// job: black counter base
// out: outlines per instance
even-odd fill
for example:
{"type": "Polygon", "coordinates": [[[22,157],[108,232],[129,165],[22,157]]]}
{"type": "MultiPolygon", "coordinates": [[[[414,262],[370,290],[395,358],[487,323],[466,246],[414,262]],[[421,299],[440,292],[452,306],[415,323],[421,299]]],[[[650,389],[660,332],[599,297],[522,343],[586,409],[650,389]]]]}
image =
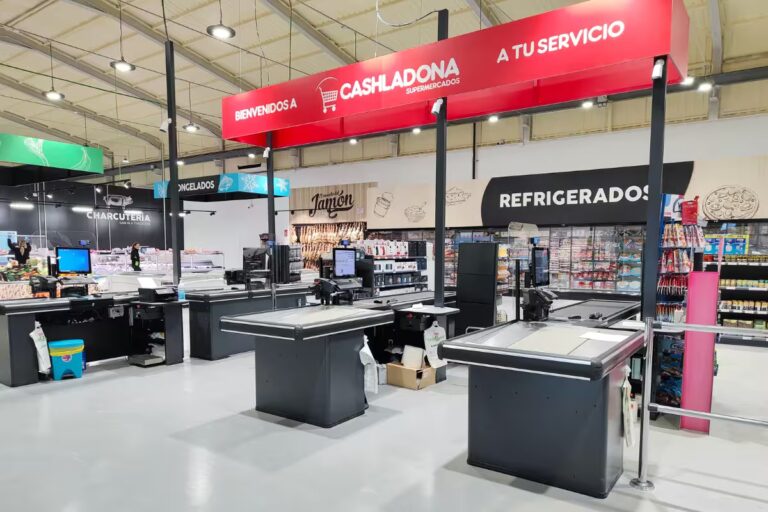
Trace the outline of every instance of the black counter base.
{"type": "Polygon", "coordinates": [[[329,428],[363,414],[367,406],[364,391],[364,370],[359,354],[363,346],[362,329],[351,332],[330,335],[307,342],[270,339],[258,337],[255,343],[256,373],[256,410],[325,428],[329,428]]]}
{"type": "Polygon", "coordinates": [[[623,379],[622,366],[618,367],[603,379],[588,381],[477,366],[469,366],[469,438],[468,463],[477,466],[598,498],[606,498],[623,471],[623,449],[620,387],[623,379]]]}

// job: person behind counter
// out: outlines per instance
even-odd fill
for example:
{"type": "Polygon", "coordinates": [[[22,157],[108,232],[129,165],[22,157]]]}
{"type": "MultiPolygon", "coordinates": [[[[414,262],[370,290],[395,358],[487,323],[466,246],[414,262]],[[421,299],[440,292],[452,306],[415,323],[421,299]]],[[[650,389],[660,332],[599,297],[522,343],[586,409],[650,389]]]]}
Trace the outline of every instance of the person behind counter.
{"type": "Polygon", "coordinates": [[[136,241],[131,247],[130,257],[131,263],[131,267],[133,271],[139,272],[141,271],[140,262],[140,251],[141,245],[136,241]]]}
{"type": "Polygon", "coordinates": [[[18,264],[21,266],[25,265],[28,262],[30,253],[30,248],[26,240],[20,240],[18,244],[14,244],[9,238],[7,242],[9,248],[18,264]]]}

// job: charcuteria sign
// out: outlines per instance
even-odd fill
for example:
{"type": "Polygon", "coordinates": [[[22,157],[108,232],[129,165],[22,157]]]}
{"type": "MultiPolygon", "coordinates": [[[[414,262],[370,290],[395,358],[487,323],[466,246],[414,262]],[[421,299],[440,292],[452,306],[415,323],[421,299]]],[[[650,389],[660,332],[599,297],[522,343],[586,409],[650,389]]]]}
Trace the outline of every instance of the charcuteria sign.
{"type": "Polygon", "coordinates": [[[531,17],[229,97],[222,99],[223,138],[264,146],[266,132],[274,132],[273,146],[279,148],[431,124],[435,121],[430,112],[431,102],[440,97],[449,97],[448,118],[454,120],[565,102],[650,87],[653,59],[660,56],[670,57],[669,83],[679,83],[687,73],[689,20],[682,0],[592,0],[531,17]]]}

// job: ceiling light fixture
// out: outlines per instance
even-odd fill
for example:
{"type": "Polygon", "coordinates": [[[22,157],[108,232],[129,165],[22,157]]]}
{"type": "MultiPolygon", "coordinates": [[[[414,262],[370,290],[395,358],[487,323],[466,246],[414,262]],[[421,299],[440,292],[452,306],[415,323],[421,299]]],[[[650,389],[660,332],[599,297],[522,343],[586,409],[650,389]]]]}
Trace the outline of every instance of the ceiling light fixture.
{"type": "Polygon", "coordinates": [[[681,85],[686,86],[692,86],[695,82],[695,77],[687,76],[686,76],[681,83],[681,85]]]}
{"type": "Polygon", "coordinates": [[[123,213],[127,215],[141,215],[143,212],[140,210],[132,210],[128,209],[123,211],[123,213]]]}
{"type": "Polygon", "coordinates": [[[206,28],[206,32],[211,36],[217,39],[222,40],[226,40],[235,37],[236,31],[232,28],[223,24],[223,15],[222,4],[221,0],[219,0],[219,10],[220,14],[219,23],[214,25],[211,25],[206,28]]]}
{"type": "Polygon", "coordinates": [[[43,94],[48,100],[53,101],[59,101],[64,99],[64,94],[60,92],[55,90],[53,72],[53,57],[52,42],[49,42],[50,69],[51,88],[49,91],[45,91],[43,94]]]}
{"type": "Polygon", "coordinates": [[[102,193],[102,188],[99,186],[95,186],[97,187],[94,187],[95,192],[98,193],[102,193]]]}
{"type": "Polygon", "coordinates": [[[122,164],[129,164],[130,162],[127,156],[126,156],[121,160],[122,164]]]}
{"type": "Polygon", "coordinates": [[[490,123],[494,123],[498,122],[499,118],[499,116],[497,115],[492,115],[488,118],[488,122],[490,123]]]}
{"type": "Polygon", "coordinates": [[[184,130],[189,133],[195,133],[199,131],[200,127],[194,123],[193,119],[192,110],[191,87],[191,82],[188,82],[188,92],[189,112],[190,114],[189,119],[189,123],[183,126],[184,130]]]}
{"type": "Polygon", "coordinates": [[[358,143],[358,139],[354,138],[352,138],[348,140],[351,145],[356,145],[358,143]]]}
{"type": "Polygon", "coordinates": [[[70,209],[74,212],[79,213],[89,213],[93,211],[93,207],[83,206],[74,206],[70,209]]]}
{"type": "Polygon", "coordinates": [[[594,101],[591,100],[587,100],[583,102],[581,106],[585,109],[591,109],[594,105],[594,101]]]}
{"type": "Polygon", "coordinates": [[[177,160],[177,166],[181,166],[185,165],[185,164],[184,160],[177,160]]]}
{"type": "Polygon", "coordinates": [[[14,209],[25,210],[30,210],[34,208],[34,204],[33,203],[23,202],[11,202],[10,204],[10,208],[14,209]]]}
{"type": "Polygon", "coordinates": [[[46,196],[48,199],[53,199],[53,197],[54,197],[52,193],[47,193],[46,196]]]}
{"type": "Polygon", "coordinates": [[[705,81],[701,83],[700,83],[698,87],[698,91],[701,92],[708,92],[712,91],[713,87],[714,87],[712,83],[713,82],[705,81]]]}
{"type": "Polygon", "coordinates": [[[247,155],[249,159],[254,159],[256,158],[256,154],[254,153],[248,153],[248,155],[247,155]]]}
{"type": "Polygon", "coordinates": [[[123,52],[123,32],[122,9],[122,0],[118,0],[119,16],[119,38],[120,60],[110,62],[110,66],[117,71],[123,73],[127,73],[135,70],[136,66],[125,60],[123,52]]]}
{"type": "Polygon", "coordinates": [[[128,180],[123,183],[123,187],[126,189],[130,189],[132,185],[130,180],[128,180]]]}
{"type": "Polygon", "coordinates": [[[413,134],[417,134],[421,133],[421,128],[419,127],[415,127],[417,128],[413,128],[412,131],[413,134]]]}

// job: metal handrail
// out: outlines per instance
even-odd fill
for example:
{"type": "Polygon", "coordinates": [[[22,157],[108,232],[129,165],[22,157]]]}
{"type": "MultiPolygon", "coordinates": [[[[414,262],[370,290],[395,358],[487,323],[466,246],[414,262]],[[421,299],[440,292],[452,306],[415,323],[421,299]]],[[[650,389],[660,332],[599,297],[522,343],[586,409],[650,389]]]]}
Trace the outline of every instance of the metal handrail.
{"type": "Polygon", "coordinates": [[[768,333],[764,334],[750,329],[719,326],[654,321],[653,317],[647,317],[642,326],[636,326],[645,331],[645,342],[646,350],[644,366],[642,403],[641,430],[638,469],[638,477],[631,480],[630,485],[644,491],[654,490],[654,485],[647,477],[650,412],[661,412],[674,415],[691,417],[709,420],[722,420],[768,428],[768,421],[760,419],[726,415],[676,408],[657,404],[650,401],[653,368],[654,340],[654,328],[665,329],[682,330],[720,334],[729,334],[754,338],[768,338],[768,333]]]}

